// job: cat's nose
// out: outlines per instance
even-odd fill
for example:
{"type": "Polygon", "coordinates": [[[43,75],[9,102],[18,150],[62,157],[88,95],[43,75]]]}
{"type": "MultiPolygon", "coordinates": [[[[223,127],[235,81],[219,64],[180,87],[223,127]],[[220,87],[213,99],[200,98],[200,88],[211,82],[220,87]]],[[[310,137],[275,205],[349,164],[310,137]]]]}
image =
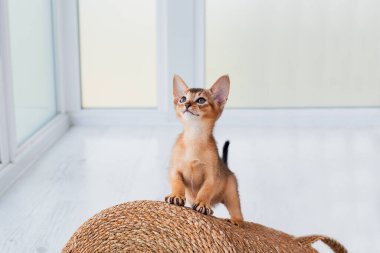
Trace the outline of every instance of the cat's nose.
{"type": "Polygon", "coordinates": [[[187,110],[191,105],[191,103],[187,102],[189,103],[185,103],[185,106],[187,110]]]}

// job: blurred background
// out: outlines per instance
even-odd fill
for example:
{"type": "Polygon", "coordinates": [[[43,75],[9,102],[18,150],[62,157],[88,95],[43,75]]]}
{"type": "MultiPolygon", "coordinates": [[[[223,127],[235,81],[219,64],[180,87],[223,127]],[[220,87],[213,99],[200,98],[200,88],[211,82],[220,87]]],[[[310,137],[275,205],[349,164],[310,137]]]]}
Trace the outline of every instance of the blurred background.
{"type": "MultiPolygon", "coordinates": [[[[225,110],[215,129],[215,135],[221,147],[225,140],[230,139],[230,166],[238,178],[244,218],[299,236],[316,233],[326,234],[339,240],[352,252],[380,252],[380,187],[376,179],[380,177],[380,2],[376,0],[63,0],[0,0],[0,252],[58,252],[80,224],[100,210],[121,202],[143,199],[162,200],[170,191],[166,174],[171,148],[182,127],[175,118],[172,102],[172,75],[177,72],[191,87],[210,87],[220,75],[229,74],[231,81],[230,96],[225,110]]],[[[218,206],[214,215],[227,218],[228,214],[223,206],[218,206]]],[[[318,242],[315,247],[321,252],[331,252],[318,242]]]]}

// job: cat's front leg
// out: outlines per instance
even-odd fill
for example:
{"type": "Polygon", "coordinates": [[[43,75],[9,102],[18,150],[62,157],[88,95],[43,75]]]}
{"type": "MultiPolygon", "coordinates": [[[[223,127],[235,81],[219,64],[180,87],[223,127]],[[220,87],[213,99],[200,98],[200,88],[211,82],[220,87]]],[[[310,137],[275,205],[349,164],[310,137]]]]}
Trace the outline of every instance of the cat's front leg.
{"type": "Polygon", "coordinates": [[[197,195],[196,201],[195,202],[192,206],[193,209],[197,211],[206,215],[212,215],[213,211],[210,204],[213,193],[214,184],[214,180],[205,180],[197,195]]]}
{"type": "Polygon", "coordinates": [[[165,201],[168,203],[180,206],[184,206],[186,201],[185,196],[185,186],[183,181],[183,177],[179,171],[175,170],[170,174],[170,182],[172,190],[171,194],[165,197],[165,201]]]}

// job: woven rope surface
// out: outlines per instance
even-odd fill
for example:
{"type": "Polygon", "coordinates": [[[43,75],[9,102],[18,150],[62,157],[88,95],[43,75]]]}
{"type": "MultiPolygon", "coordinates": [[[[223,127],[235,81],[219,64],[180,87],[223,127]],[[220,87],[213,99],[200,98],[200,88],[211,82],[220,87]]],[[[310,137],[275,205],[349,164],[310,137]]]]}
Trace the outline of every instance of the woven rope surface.
{"type": "Polygon", "coordinates": [[[276,253],[283,252],[294,252],[313,253],[318,252],[309,245],[318,240],[322,240],[337,252],[347,252],[338,242],[330,238],[322,236],[313,236],[297,238],[285,233],[255,223],[247,222],[240,228],[223,219],[204,215],[185,207],[180,207],[157,201],[136,201],[117,205],[102,211],[85,222],[72,236],[63,249],[61,253],[132,252],[258,252],[272,252],[276,253]]]}

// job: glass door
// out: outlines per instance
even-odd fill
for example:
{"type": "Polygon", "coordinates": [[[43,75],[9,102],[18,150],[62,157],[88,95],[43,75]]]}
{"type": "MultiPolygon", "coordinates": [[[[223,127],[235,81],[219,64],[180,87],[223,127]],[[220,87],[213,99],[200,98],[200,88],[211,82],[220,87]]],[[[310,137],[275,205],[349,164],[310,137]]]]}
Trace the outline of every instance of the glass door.
{"type": "Polygon", "coordinates": [[[18,145],[22,144],[33,134],[57,114],[54,54],[54,50],[52,4],[52,0],[12,0],[8,2],[9,27],[10,45],[10,52],[14,101],[14,106],[16,126],[16,137],[18,145]]]}

